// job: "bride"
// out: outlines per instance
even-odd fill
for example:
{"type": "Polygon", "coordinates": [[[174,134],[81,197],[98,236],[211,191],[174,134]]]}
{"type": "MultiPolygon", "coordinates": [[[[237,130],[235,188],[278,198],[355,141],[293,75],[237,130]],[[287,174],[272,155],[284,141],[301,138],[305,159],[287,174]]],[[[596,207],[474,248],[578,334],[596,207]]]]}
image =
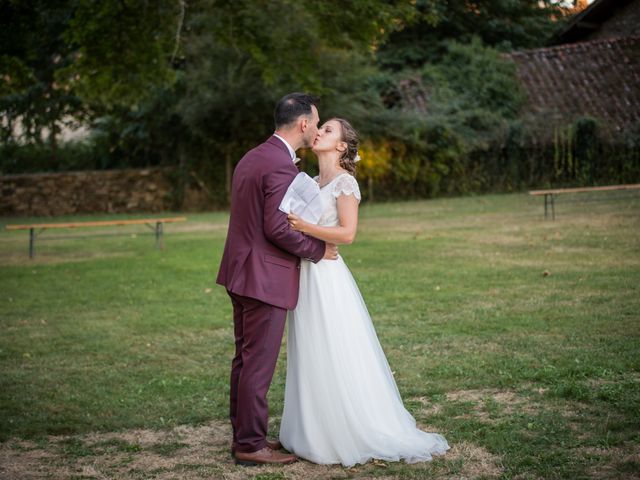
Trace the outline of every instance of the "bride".
{"type": "MultiPolygon", "coordinates": [[[[449,447],[444,436],[419,430],[413,417],[404,407],[391,371],[356,283],[342,258],[335,261],[321,261],[316,264],[303,260],[301,264],[300,291],[297,307],[290,312],[287,349],[287,370],[284,408],[280,430],[280,440],[284,448],[303,458],[319,464],[342,464],[347,467],[373,459],[414,462],[431,460],[433,455],[443,455],[449,447]]],[[[288,218],[292,228],[330,243],[351,244],[356,234],[360,196],[359,188],[354,176],[358,142],[357,133],[346,120],[335,118],[326,122],[319,131],[312,148],[319,160],[320,172],[318,181],[325,208],[318,225],[310,224],[291,214],[288,218]]]]}

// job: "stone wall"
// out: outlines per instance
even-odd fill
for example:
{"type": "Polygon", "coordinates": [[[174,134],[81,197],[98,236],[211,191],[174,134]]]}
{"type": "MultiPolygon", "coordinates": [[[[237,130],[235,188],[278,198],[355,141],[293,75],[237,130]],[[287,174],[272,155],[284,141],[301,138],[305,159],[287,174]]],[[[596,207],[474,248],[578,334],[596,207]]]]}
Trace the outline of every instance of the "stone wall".
{"type": "Polygon", "coordinates": [[[113,212],[159,212],[173,207],[172,197],[174,188],[170,179],[171,169],[154,168],[152,169],[137,169],[34,174],[24,174],[0,176],[0,215],[47,216],[82,213],[113,212]]]}

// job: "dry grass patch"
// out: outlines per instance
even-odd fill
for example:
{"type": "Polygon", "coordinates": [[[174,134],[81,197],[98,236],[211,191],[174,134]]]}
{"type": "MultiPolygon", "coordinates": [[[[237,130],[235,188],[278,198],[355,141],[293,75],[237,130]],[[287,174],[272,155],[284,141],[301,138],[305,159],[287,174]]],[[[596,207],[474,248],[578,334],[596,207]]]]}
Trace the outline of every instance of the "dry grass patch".
{"type": "Polygon", "coordinates": [[[588,447],[584,447],[580,449],[580,455],[587,461],[596,459],[598,463],[590,467],[587,472],[589,478],[598,479],[615,479],[636,480],[640,479],[640,445],[633,443],[627,443],[621,446],[608,448],[588,447]]]}
{"type": "MultiPolygon", "coordinates": [[[[447,456],[450,461],[460,460],[464,463],[462,469],[450,478],[462,479],[487,478],[498,478],[504,470],[501,461],[500,457],[491,453],[486,449],[468,442],[462,442],[453,446],[452,449],[447,452],[447,456]]],[[[435,477],[438,478],[447,478],[445,477],[435,477]]]]}
{"type": "MultiPolygon", "coordinates": [[[[474,389],[472,390],[461,390],[450,392],[446,394],[446,399],[451,402],[473,403],[473,418],[481,421],[488,422],[496,421],[491,416],[489,402],[495,402],[500,408],[500,416],[504,416],[511,415],[517,412],[532,415],[538,412],[540,408],[540,404],[534,403],[530,399],[510,390],[486,389],[474,389]]],[[[466,418],[470,415],[462,415],[461,418],[466,418]]]]}
{"type": "Polygon", "coordinates": [[[376,461],[350,468],[319,465],[304,461],[285,467],[268,466],[251,468],[239,467],[234,464],[229,453],[231,437],[230,427],[226,423],[215,422],[196,427],[183,425],[164,431],[143,429],[72,436],[50,436],[43,442],[12,440],[0,444],[0,479],[27,480],[39,478],[67,479],[73,476],[100,479],[136,479],[140,478],[169,479],[181,478],[185,480],[211,478],[230,480],[248,480],[260,475],[293,480],[357,478],[403,478],[396,467],[403,471],[428,468],[432,478],[457,478],[498,477],[502,471],[499,458],[483,448],[466,442],[455,444],[445,456],[437,458],[430,464],[405,465],[376,461]]]}
{"type": "Polygon", "coordinates": [[[438,404],[432,402],[426,397],[423,396],[419,397],[414,397],[409,400],[411,401],[420,403],[422,407],[418,410],[418,414],[423,416],[438,415],[442,410],[442,406],[438,404]]]}

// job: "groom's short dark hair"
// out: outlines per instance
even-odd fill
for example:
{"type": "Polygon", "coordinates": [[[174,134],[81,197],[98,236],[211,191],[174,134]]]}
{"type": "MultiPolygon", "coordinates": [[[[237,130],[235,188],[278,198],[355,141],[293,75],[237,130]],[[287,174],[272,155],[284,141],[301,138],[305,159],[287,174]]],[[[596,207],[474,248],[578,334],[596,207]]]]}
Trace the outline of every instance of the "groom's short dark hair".
{"type": "Polygon", "coordinates": [[[290,125],[299,117],[302,115],[310,115],[312,111],[311,105],[317,105],[319,98],[305,93],[296,92],[283,96],[278,102],[275,108],[274,115],[275,125],[276,129],[290,125]]]}

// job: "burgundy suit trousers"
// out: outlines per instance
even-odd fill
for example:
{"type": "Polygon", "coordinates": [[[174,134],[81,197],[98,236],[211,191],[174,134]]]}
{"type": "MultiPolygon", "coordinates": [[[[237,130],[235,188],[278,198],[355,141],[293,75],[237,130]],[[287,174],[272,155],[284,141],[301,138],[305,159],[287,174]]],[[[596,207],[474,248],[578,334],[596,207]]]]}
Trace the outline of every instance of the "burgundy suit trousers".
{"type": "Polygon", "coordinates": [[[233,430],[233,439],[236,444],[236,450],[242,452],[255,452],[265,447],[268,424],[268,405],[266,397],[274,372],[282,340],[287,311],[282,308],[267,304],[255,299],[238,295],[227,291],[232,300],[234,321],[235,355],[232,361],[230,384],[230,417],[233,430]]]}

